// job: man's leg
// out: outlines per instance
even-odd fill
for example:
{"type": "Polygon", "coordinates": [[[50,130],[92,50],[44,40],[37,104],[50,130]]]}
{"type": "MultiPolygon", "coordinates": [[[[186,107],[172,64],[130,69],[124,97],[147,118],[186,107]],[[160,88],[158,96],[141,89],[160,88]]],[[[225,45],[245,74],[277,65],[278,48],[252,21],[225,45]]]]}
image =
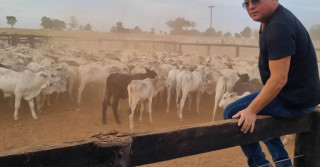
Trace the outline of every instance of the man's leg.
{"type": "MultiPolygon", "coordinates": [[[[262,110],[259,114],[264,115],[270,115],[274,117],[281,118],[290,118],[299,117],[310,113],[314,111],[315,107],[311,107],[303,109],[296,109],[290,108],[283,106],[277,98],[274,100],[262,110]]],[[[276,162],[276,167],[291,167],[292,165],[291,160],[290,160],[287,152],[284,147],[280,137],[277,137],[272,139],[268,139],[263,141],[267,147],[271,155],[274,162],[276,162]]]]}
{"type": "Polygon", "coordinates": [[[267,146],[268,150],[272,157],[274,163],[275,161],[276,163],[275,167],[292,167],[292,164],[288,154],[284,147],[282,142],[279,136],[275,138],[269,139],[263,141],[266,146],[267,146]]]}
{"type": "MultiPolygon", "coordinates": [[[[254,143],[245,145],[241,145],[241,148],[245,155],[246,155],[248,164],[251,167],[256,167],[269,164],[269,161],[265,159],[265,154],[263,153],[260,145],[259,142],[254,143]]],[[[225,108],[224,113],[224,119],[231,119],[233,115],[246,108],[252,101],[257,95],[260,92],[256,92],[254,93],[239,99],[236,101],[230,104],[225,108]]]]}
{"type": "MultiPolygon", "coordinates": [[[[262,115],[268,115],[279,118],[288,118],[299,117],[310,113],[314,111],[315,107],[312,107],[304,109],[294,109],[283,106],[280,102],[278,98],[276,98],[271,102],[262,110],[257,114],[262,115]]],[[[277,167],[288,167],[292,165],[290,160],[283,161],[280,160],[288,159],[289,157],[279,137],[267,140],[264,140],[264,144],[265,143],[274,161],[282,161],[278,163],[277,162],[277,167]]],[[[246,108],[257,95],[259,91],[252,94],[242,98],[234,102],[227,106],[224,112],[224,119],[229,119],[238,112],[246,108]]],[[[255,143],[251,144],[242,146],[241,147],[248,158],[248,162],[249,164],[258,161],[257,159],[260,157],[261,161],[265,160],[262,155],[262,151],[259,151],[260,144],[255,143]],[[254,152],[254,155],[251,155],[251,152],[254,152]]]]}

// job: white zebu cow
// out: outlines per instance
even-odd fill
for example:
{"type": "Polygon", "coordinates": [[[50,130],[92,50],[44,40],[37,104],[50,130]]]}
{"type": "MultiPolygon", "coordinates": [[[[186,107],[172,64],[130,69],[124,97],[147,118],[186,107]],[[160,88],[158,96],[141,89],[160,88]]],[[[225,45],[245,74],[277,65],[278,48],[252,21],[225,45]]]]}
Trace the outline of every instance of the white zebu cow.
{"type": "MultiPolygon", "coordinates": [[[[182,117],[183,113],[183,109],[185,101],[189,93],[196,91],[197,93],[197,113],[200,113],[199,109],[200,97],[200,91],[199,91],[202,85],[202,77],[200,73],[201,72],[195,71],[192,72],[188,71],[182,71],[182,72],[178,74],[177,87],[177,98],[180,94],[180,90],[182,92],[182,96],[178,107],[178,115],[181,122],[183,119],[182,117]]],[[[191,102],[191,97],[189,97],[189,98],[191,102]]],[[[189,105],[190,107],[190,102],[189,105]]]]}
{"type": "Polygon", "coordinates": [[[82,95],[84,89],[87,84],[91,82],[96,83],[100,83],[104,85],[106,84],[106,80],[109,75],[115,73],[128,73],[129,70],[127,66],[125,69],[122,65],[123,64],[114,64],[102,66],[100,66],[96,64],[90,64],[88,65],[84,65],[79,67],[80,84],[78,90],[78,98],[77,102],[80,107],[82,95]]]}
{"type": "Polygon", "coordinates": [[[37,104],[37,109],[40,114],[42,112],[42,108],[44,104],[44,103],[47,99],[47,106],[51,106],[50,100],[50,96],[48,96],[54,93],[57,93],[57,98],[59,93],[62,93],[66,91],[67,82],[66,78],[60,77],[55,77],[54,79],[53,77],[51,84],[45,88],[41,90],[41,91],[40,95],[36,98],[37,104]],[[42,97],[42,98],[39,97],[43,96],[42,97]]]}
{"type": "MultiPolygon", "coordinates": [[[[157,69],[158,70],[156,70],[159,77],[163,78],[167,78],[169,73],[169,71],[176,69],[176,67],[172,65],[168,64],[160,64],[157,69]]],[[[165,90],[165,86],[163,89],[159,91],[159,101],[160,105],[162,103],[165,90]]]]}
{"type": "Polygon", "coordinates": [[[216,85],[215,94],[215,100],[213,112],[212,121],[213,122],[215,117],[217,108],[220,101],[223,95],[227,92],[232,92],[232,90],[235,84],[239,79],[239,77],[236,71],[228,69],[219,71],[222,75],[223,76],[219,77],[216,85]]]}
{"type": "Polygon", "coordinates": [[[204,74],[204,78],[202,86],[200,90],[201,94],[202,93],[206,92],[208,95],[213,95],[215,94],[215,90],[216,86],[218,80],[221,75],[218,71],[214,70],[211,70],[209,71],[204,74]]]}
{"type": "Polygon", "coordinates": [[[74,87],[74,86],[79,80],[79,66],[78,68],[77,64],[69,64],[66,62],[60,62],[59,65],[61,65],[66,68],[67,74],[67,81],[68,85],[67,83],[68,88],[67,89],[69,97],[69,99],[72,103],[74,99],[73,96],[72,98],[74,87]]]}
{"type": "Polygon", "coordinates": [[[20,106],[21,98],[23,98],[28,102],[31,112],[32,115],[34,119],[38,119],[37,118],[36,114],[34,110],[34,105],[33,98],[39,95],[42,89],[46,88],[50,83],[51,78],[51,74],[47,71],[43,71],[35,73],[32,72],[28,70],[26,70],[22,72],[17,72],[10,70],[2,68],[0,68],[0,88],[3,92],[5,97],[7,97],[14,93],[15,97],[15,100],[14,119],[18,121],[18,110],[20,106]]]}
{"type": "Polygon", "coordinates": [[[55,64],[54,66],[52,63],[50,67],[45,67],[35,62],[32,62],[28,64],[27,67],[28,68],[34,71],[40,71],[43,69],[50,71],[50,73],[56,77],[56,78],[52,80],[52,84],[44,89],[42,91],[41,95],[42,95],[44,99],[43,98],[42,102],[40,106],[40,101],[41,101],[40,97],[41,96],[37,97],[37,108],[40,113],[42,112],[41,109],[44,101],[45,101],[46,98],[48,103],[48,106],[51,106],[50,99],[49,95],[53,94],[55,92],[57,93],[56,100],[57,103],[59,96],[59,94],[65,92],[66,90],[67,79],[69,76],[69,74],[66,67],[63,65],[59,65],[55,64]]]}
{"type": "Polygon", "coordinates": [[[167,77],[170,70],[172,70],[176,68],[176,67],[169,64],[160,64],[157,70],[158,77],[159,76],[163,78],[167,77]]]}
{"type": "Polygon", "coordinates": [[[171,96],[173,91],[176,87],[177,74],[181,72],[181,71],[177,69],[172,69],[174,70],[170,70],[167,77],[166,81],[167,93],[167,111],[165,112],[169,113],[169,109],[171,100],[171,96]]]}
{"type": "Polygon", "coordinates": [[[129,117],[130,125],[130,130],[133,131],[134,129],[133,117],[136,106],[140,101],[141,103],[141,107],[139,120],[141,123],[142,119],[142,115],[144,108],[144,101],[148,100],[149,120],[151,124],[153,124],[152,115],[152,99],[163,86],[165,86],[165,80],[166,79],[157,77],[153,79],[148,78],[143,80],[132,80],[130,84],[129,84],[127,88],[128,92],[128,97],[130,113],[129,117]]]}
{"type": "Polygon", "coordinates": [[[241,95],[237,95],[239,94],[235,92],[228,93],[230,92],[228,92],[224,94],[221,100],[218,105],[220,108],[224,108],[229,104],[237,100],[242,97],[246,96],[250,94],[250,92],[245,92],[241,95]]]}

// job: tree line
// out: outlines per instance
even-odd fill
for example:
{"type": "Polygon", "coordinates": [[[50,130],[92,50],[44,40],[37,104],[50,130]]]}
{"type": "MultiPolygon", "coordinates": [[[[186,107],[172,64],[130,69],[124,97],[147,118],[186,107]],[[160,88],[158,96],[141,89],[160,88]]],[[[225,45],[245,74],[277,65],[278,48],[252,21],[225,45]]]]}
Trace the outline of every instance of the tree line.
{"type": "MultiPolygon", "coordinates": [[[[220,37],[251,38],[251,37],[258,38],[259,35],[257,30],[253,30],[248,26],[244,28],[241,32],[233,34],[229,32],[224,32],[216,30],[213,28],[209,28],[203,32],[198,31],[195,27],[196,27],[196,22],[188,20],[182,17],[177,18],[172,20],[167,21],[165,24],[170,28],[169,32],[158,31],[156,34],[156,28],[151,28],[150,31],[144,31],[138,26],[134,27],[133,29],[125,28],[122,22],[117,22],[110,30],[110,32],[115,33],[133,33],[140,34],[145,33],[149,34],[172,35],[178,35],[201,36],[207,36],[220,37]]],[[[80,25],[77,20],[76,16],[71,16],[68,24],[64,21],[58,19],[50,18],[45,16],[41,18],[41,25],[43,29],[48,30],[66,30],[68,25],[68,30],[92,31],[92,27],[89,23],[85,25],[80,25]]],[[[310,36],[314,40],[320,40],[320,25],[313,25],[309,31],[310,36]]],[[[17,22],[16,16],[6,16],[7,23],[12,29],[17,22]]]]}
{"type": "MultiPolygon", "coordinates": [[[[158,33],[158,34],[163,35],[185,35],[196,36],[200,36],[227,37],[232,37],[233,35],[229,32],[227,32],[223,33],[222,31],[218,31],[213,28],[209,28],[203,32],[198,31],[198,30],[194,28],[196,27],[196,23],[193,21],[186,20],[186,19],[182,17],[175,18],[177,19],[167,21],[165,24],[170,28],[170,32],[169,33],[161,31],[161,29],[158,33]]],[[[155,34],[155,28],[151,28],[150,32],[146,31],[142,31],[139,26],[137,26],[132,29],[126,28],[124,27],[122,22],[116,22],[116,25],[112,26],[110,32],[115,33],[142,33],[155,34]]],[[[252,31],[250,27],[245,27],[240,33],[235,33],[233,37],[240,38],[242,37],[249,38],[252,36],[254,32],[252,31]]]]}
{"type": "MultiPolygon", "coordinates": [[[[45,16],[41,18],[41,25],[43,29],[48,30],[63,30],[67,29],[67,25],[66,22],[58,19],[53,19],[45,16]]],[[[89,23],[85,25],[79,25],[77,20],[75,16],[71,16],[70,18],[70,22],[68,23],[69,27],[69,30],[73,30],[88,31],[92,31],[92,28],[90,24],[89,23]]],[[[7,21],[7,24],[11,26],[11,28],[13,28],[17,21],[16,17],[14,16],[8,16],[6,17],[7,21]]]]}

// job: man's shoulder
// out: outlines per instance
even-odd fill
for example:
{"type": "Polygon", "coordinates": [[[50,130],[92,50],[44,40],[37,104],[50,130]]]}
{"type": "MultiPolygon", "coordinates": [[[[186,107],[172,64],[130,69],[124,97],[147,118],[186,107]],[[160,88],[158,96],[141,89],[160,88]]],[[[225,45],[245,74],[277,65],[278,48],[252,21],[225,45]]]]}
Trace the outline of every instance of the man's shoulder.
{"type": "Polygon", "coordinates": [[[267,29],[278,29],[278,30],[282,28],[286,29],[290,31],[290,30],[294,30],[294,28],[296,25],[297,19],[289,10],[284,7],[280,5],[279,8],[271,19],[269,20],[268,25],[269,25],[267,29]]]}

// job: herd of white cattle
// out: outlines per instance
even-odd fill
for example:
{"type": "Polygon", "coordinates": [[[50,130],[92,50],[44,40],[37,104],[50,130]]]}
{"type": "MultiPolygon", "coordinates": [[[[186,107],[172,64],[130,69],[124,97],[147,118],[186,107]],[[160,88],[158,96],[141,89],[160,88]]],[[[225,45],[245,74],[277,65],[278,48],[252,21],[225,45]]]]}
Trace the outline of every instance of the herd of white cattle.
{"type": "MultiPolygon", "coordinates": [[[[39,48],[33,49],[25,45],[9,46],[0,42],[0,89],[4,95],[0,95],[0,100],[4,101],[6,97],[10,97],[10,103],[14,103],[14,120],[18,120],[18,112],[22,98],[28,102],[33,119],[38,119],[35,110],[33,99],[36,98],[37,111],[41,113],[45,100],[50,106],[50,96],[56,93],[56,101],[60,94],[67,91],[68,97],[71,101],[75,100],[79,106],[83,105],[82,98],[84,90],[89,83],[106,84],[106,80],[110,74],[117,73],[131,74],[144,73],[146,68],[153,70],[158,74],[155,79],[146,78],[144,82],[137,82],[133,79],[127,90],[131,90],[129,98],[130,105],[136,105],[138,101],[142,102],[149,101],[149,121],[153,124],[151,113],[152,101],[152,97],[157,96],[161,99],[167,98],[166,104],[167,108],[165,112],[169,112],[171,97],[175,93],[176,101],[176,109],[179,120],[183,121],[183,110],[186,99],[189,98],[189,109],[192,102],[191,92],[196,92],[196,112],[200,113],[199,105],[201,98],[201,94],[206,93],[213,97],[214,108],[212,110],[212,120],[213,122],[218,106],[223,107],[234,99],[232,95],[238,95],[233,93],[235,84],[241,80],[241,75],[245,75],[249,76],[244,82],[248,82],[252,80],[260,81],[258,70],[258,62],[257,57],[243,57],[232,58],[225,55],[208,55],[186,54],[174,52],[169,52],[125,50],[120,50],[108,51],[101,49],[88,49],[68,47],[61,47],[52,45],[39,48]],[[139,83],[143,84],[148,86],[140,86],[138,91],[132,89],[139,83]],[[132,104],[132,97],[136,98],[134,104],[132,104]],[[76,89],[75,85],[80,85],[76,89]],[[72,96],[77,94],[77,98],[72,96]]],[[[130,118],[130,130],[134,130],[133,125],[133,120],[130,118]]],[[[143,109],[139,110],[142,114],[143,109]]]]}

